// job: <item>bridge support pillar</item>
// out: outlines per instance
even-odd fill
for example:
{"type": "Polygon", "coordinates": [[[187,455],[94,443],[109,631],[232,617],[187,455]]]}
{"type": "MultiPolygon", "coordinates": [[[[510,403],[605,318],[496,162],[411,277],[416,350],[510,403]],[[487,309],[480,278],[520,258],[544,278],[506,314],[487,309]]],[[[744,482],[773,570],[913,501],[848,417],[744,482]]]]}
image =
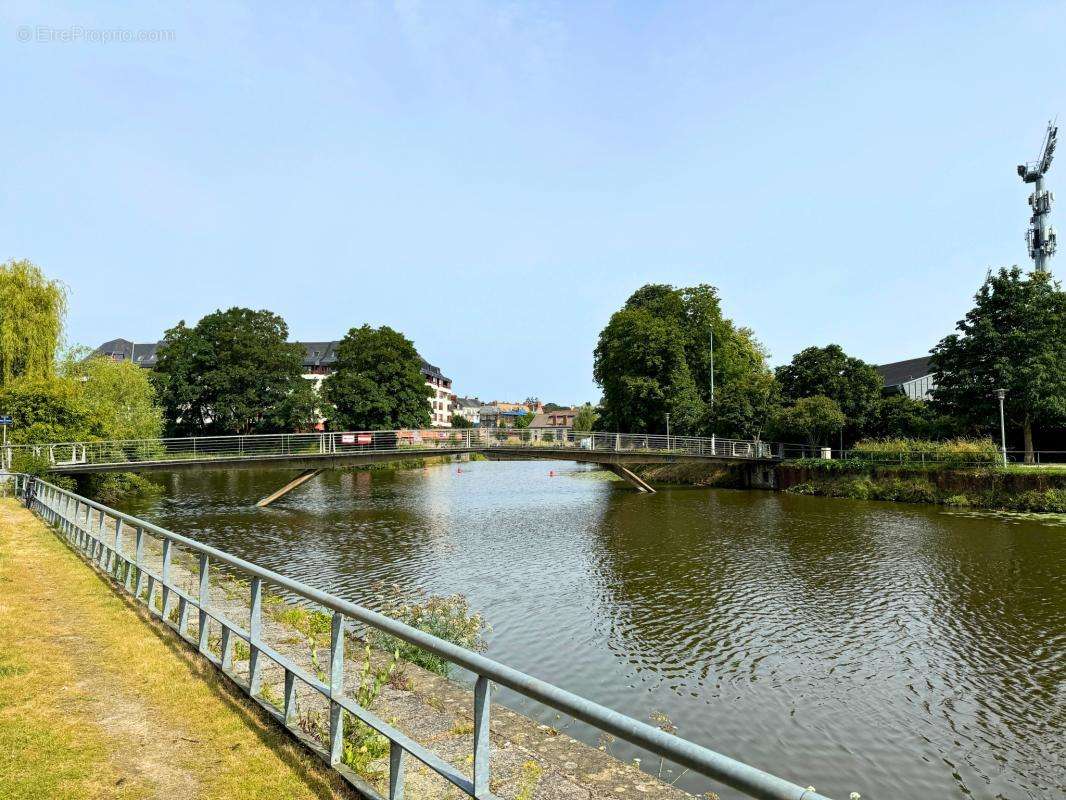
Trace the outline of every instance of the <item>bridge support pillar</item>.
{"type": "Polygon", "coordinates": [[[655,493],[655,489],[649,484],[633,472],[620,464],[612,463],[604,463],[600,465],[618,476],[642,492],[651,493],[655,493]]]}
{"type": "Polygon", "coordinates": [[[257,507],[266,507],[317,475],[324,470],[318,469],[310,469],[301,473],[291,481],[276,491],[256,503],[257,507]]]}

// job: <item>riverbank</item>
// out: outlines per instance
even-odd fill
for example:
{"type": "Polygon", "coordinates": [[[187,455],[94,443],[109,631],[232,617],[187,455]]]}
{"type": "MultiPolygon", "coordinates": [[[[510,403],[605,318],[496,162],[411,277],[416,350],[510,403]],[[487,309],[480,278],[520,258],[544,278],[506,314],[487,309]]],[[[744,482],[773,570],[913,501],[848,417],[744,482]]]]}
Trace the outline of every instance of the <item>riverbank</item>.
{"type": "MultiPolygon", "coordinates": [[[[506,800],[563,800],[574,797],[631,800],[652,796],[673,800],[683,800],[692,796],[610,756],[610,752],[585,745],[566,735],[567,720],[544,726],[494,703],[491,720],[493,793],[506,800]]],[[[472,764],[473,695],[469,688],[406,662],[390,666],[387,654],[366,650],[354,631],[346,648],[345,689],[354,695],[365,690],[369,674],[376,689],[369,702],[375,713],[461,768],[472,764]]],[[[321,674],[322,664],[329,662],[329,617],[311,608],[291,606],[277,595],[263,594],[263,638],[310,674],[321,674]]],[[[360,733],[358,726],[349,728],[356,738],[346,736],[345,761],[356,775],[379,792],[388,791],[388,747],[381,737],[360,733]]],[[[326,709],[317,693],[298,682],[295,708],[303,741],[320,752],[324,743],[326,709]]],[[[248,585],[219,574],[211,587],[211,610],[236,620],[248,614],[248,585]]],[[[407,766],[407,796],[430,799],[456,797],[455,788],[414,760],[407,766]]],[[[200,659],[173,634],[177,618],[175,608],[166,626],[153,616],[150,626],[173,647],[187,654],[217,681],[226,679],[200,659]]],[[[264,666],[262,689],[257,699],[276,708],[284,695],[284,675],[269,663],[264,666]]],[[[169,568],[174,582],[192,593],[198,579],[195,563],[178,552],[169,568]]],[[[247,681],[249,650],[240,641],[233,650],[233,675],[247,681]]],[[[148,568],[158,570],[163,559],[159,543],[147,537],[144,554],[148,568]]],[[[29,520],[36,536],[49,540],[68,560],[75,557],[36,520],[29,520]]],[[[278,791],[261,793],[234,792],[231,797],[303,797],[297,792],[278,791]]],[[[72,567],[118,601],[89,569],[75,560],[72,567]]],[[[185,633],[195,641],[197,624],[194,614],[185,633]]],[[[71,675],[82,676],[88,668],[78,664],[68,666],[71,675]]],[[[209,647],[218,655],[219,641],[211,636],[209,647]]],[[[15,513],[29,518],[25,511],[6,501],[15,513]]],[[[193,792],[177,796],[217,796],[193,792]]],[[[133,619],[115,624],[137,625],[133,619]]],[[[105,539],[113,535],[113,528],[104,532],[105,539]]],[[[276,725],[275,734],[286,736],[276,725]]],[[[128,551],[133,542],[121,545],[128,551]]]]}
{"type": "MultiPolygon", "coordinates": [[[[1066,470],[1058,467],[1028,467],[1013,465],[1007,468],[989,467],[969,468],[922,465],[903,466],[810,459],[776,465],[773,469],[773,488],[793,494],[943,505],[957,507],[993,510],[1058,513],[1066,513],[1066,470]]],[[[646,465],[633,469],[652,484],[734,488],[746,488],[750,486],[746,467],[695,463],[646,465]]]]}
{"type": "Polygon", "coordinates": [[[353,796],[341,780],[278,728],[210,666],[198,658],[126,598],[113,591],[35,517],[11,499],[0,499],[0,796],[14,800],[53,798],[160,798],[343,798],[353,796]]]}

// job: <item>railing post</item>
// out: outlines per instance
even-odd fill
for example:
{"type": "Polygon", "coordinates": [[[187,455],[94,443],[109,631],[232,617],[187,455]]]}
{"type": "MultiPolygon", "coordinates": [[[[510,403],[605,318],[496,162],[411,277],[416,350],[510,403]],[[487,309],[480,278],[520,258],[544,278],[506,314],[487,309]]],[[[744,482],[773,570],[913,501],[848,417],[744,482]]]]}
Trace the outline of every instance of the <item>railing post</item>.
{"type": "Polygon", "coordinates": [[[406,763],[406,753],[394,740],[390,745],[389,796],[389,800],[403,800],[404,792],[404,783],[406,763]]]}
{"type": "Polygon", "coordinates": [[[114,552],[114,560],[113,571],[118,578],[121,574],[122,569],[121,565],[123,560],[121,541],[121,534],[123,522],[122,518],[116,518],[113,550],[114,552]]]}
{"type": "Polygon", "coordinates": [[[254,576],[251,581],[250,602],[249,635],[249,694],[254,697],[259,693],[261,681],[261,657],[258,646],[261,640],[261,632],[262,582],[260,578],[254,576]]]}
{"type": "Polygon", "coordinates": [[[488,794],[490,786],[490,751],[490,697],[491,683],[488,678],[479,675],[475,683],[474,700],[474,727],[473,780],[475,797],[480,797],[488,794]]]}
{"type": "Polygon", "coordinates": [[[285,680],[283,714],[284,722],[286,726],[292,726],[297,722],[296,693],[296,679],[294,673],[287,669],[285,671],[285,680]]]}
{"type": "Polygon", "coordinates": [[[207,610],[210,598],[210,564],[208,555],[201,552],[199,561],[200,570],[199,583],[198,648],[200,652],[206,654],[208,646],[208,615],[207,610]]]}
{"type": "Polygon", "coordinates": [[[343,736],[344,724],[343,709],[337,701],[343,694],[344,640],[344,616],[335,610],[332,617],[331,634],[330,680],[330,741],[329,756],[331,765],[339,764],[343,754],[343,736]]]}
{"type": "MultiPolygon", "coordinates": [[[[162,598],[161,603],[161,616],[164,620],[168,619],[170,600],[170,589],[168,583],[172,544],[170,538],[165,538],[163,544],[162,565],[160,575],[160,580],[162,585],[161,594],[162,598]]],[[[152,600],[150,591],[149,602],[149,608],[151,608],[152,600]]]]}
{"type": "MultiPolygon", "coordinates": [[[[135,548],[133,552],[133,561],[136,565],[136,586],[133,591],[133,596],[137,598],[141,598],[141,592],[144,588],[144,531],[139,525],[136,531],[136,541],[135,548]]],[[[150,601],[147,607],[151,608],[150,601]]],[[[127,579],[127,586],[130,580],[127,579]]]]}

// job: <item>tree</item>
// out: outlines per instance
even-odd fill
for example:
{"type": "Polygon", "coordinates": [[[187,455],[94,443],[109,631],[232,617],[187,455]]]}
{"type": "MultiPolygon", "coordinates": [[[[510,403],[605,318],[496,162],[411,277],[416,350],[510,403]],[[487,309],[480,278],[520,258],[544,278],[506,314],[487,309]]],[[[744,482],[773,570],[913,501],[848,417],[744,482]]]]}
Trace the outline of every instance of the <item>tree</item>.
{"type": "Polygon", "coordinates": [[[93,423],[93,419],[78,382],[55,375],[47,377],[25,377],[15,380],[0,388],[0,406],[13,420],[8,441],[17,444],[27,444],[84,441],[99,436],[100,428],[93,423]]]}
{"type": "Polygon", "coordinates": [[[0,265],[0,387],[19,377],[42,378],[52,374],[57,350],[61,340],[66,307],[66,289],[57,281],[47,279],[38,268],[28,260],[12,260],[0,265]]]}
{"type": "Polygon", "coordinates": [[[749,329],[738,328],[722,316],[716,288],[706,285],[684,288],[652,283],[637,290],[613,316],[601,333],[595,353],[594,376],[603,391],[598,426],[614,430],[664,433],[666,413],[670,413],[672,430],[682,434],[702,432],[710,399],[712,340],[715,383],[720,387],[738,380],[747,373],[765,368],[765,354],[749,329]]]}
{"type": "Polygon", "coordinates": [[[452,428],[464,429],[473,427],[473,423],[461,414],[456,413],[451,416],[451,422],[452,428]]]}
{"type": "Polygon", "coordinates": [[[429,400],[433,393],[421,374],[421,360],[412,342],[387,325],[376,329],[364,324],[361,328],[352,328],[337,347],[336,371],[323,382],[323,397],[334,407],[331,422],[335,427],[360,430],[384,430],[427,427],[431,422],[429,400]]]}
{"type": "Polygon", "coordinates": [[[708,406],[708,419],[703,428],[728,438],[760,440],[778,407],[779,401],[779,389],[772,372],[766,369],[746,373],[725,384],[716,394],[713,406],[708,406]]]}
{"type": "Polygon", "coordinates": [[[534,413],[526,413],[524,414],[519,414],[514,417],[514,428],[519,429],[524,429],[529,428],[536,416],[534,413]]]}
{"type": "Polygon", "coordinates": [[[593,407],[590,403],[586,403],[578,409],[573,422],[573,430],[576,432],[591,432],[594,428],[598,419],[598,415],[593,407]]]}
{"type": "Polygon", "coordinates": [[[930,403],[912,398],[901,393],[882,398],[875,421],[867,430],[867,434],[880,438],[899,438],[930,439],[949,434],[945,427],[946,421],[936,414],[930,403]]]}
{"type": "Polygon", "coordinates": [[[129,361],[117,361],[104,357],[95,357],[80,361],[68,360],[63,366],[62,375],[77,381],[80,387],[82,400],[91,418],[95,434],[105,439],[155,439],[162,435],[164,424],[162,408],[157,405],[155,393],[146,370],[129,361]]]}
{"type": "Polygon", "coordinates": [[[857,358],[848,356],[839,345],[831,344],[825,347],[809,347],[796,354],[789,364],[777,368],[776,375],[783,401],[793,403],[804,397],[822,396],[832,398],[846,417],[845,433],[852,439],[862,436],[875,421],[883,389],[883,380],[875,368],[857,358]]]}
{"type": "Polygon", "coordinates": [[[932,351],[931,364],[935,378],[934,406],[980,430],[998,429],[998,402],[992,391],[998,388],[1006,389],[1005,412],[1009,425],[1021,427],[1027,464],[1033,461],[1035,435],[1066,421],[1066,295],[1046,271],[1025,275],[1017,266],[989,274],[975,296],[975,305],[956,326],[958,332],[945,337],[932,351]]]}
{"type": "Polygon", "coordinates": [[[825,396],[800,397],[792,406],[780,408],[773,423],[779,437],[787,439],[793,437],[804,438],[812,448],[825,444],[830,436],[838,432],[845,424],[846,418],[836,402],[825,396]]]}
{"type": "Polygon", "coordinates": [[[168,429],[172,435],[269,433],[311,428],[313,424],[316,399],[310,382],[302,378],[304,352],[301,345],[287,343],[288,327],[281,317],[269,311],[235,308],[206,315],[191,329],[182,322],[167,331],[159,350],[153,382],[164,409],[168,429]]]}

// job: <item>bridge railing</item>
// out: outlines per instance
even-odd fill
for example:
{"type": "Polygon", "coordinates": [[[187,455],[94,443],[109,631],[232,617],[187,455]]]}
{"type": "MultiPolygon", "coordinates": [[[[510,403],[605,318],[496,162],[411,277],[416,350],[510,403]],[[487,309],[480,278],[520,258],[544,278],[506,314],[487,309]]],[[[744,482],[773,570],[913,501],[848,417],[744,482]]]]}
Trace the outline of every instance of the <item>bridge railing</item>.
{"type": "Polygon", "coordinates": [[[587,451],[616,453],[633,451],[739,459],[766,459],[774,457],[774,447],[767,442],[734,440],[715,437],[693,437],[601,432],[577,432],[562,428],[471,428],[467,429],[412,429],[385,431],[359,431],[217,436],[72,442],[35,445],[10,445],[4,449],[1,467],[12,468],[20,454],[43,460],[53,467],[173,462],[196,460],[263,460],[299,457],[350,455],[435,450],[469,451],[497,448],[577,449],[587,451]]]}
{"type": "MultiPolygon", "coordinates": [[[[490,762],[490,700],[494,683],[629,743],[751,796],[768,800],[827,800],[824,796],[605,707],[501,663],[293,579],[43,481],[21,475],[16,478],[19,495],[81,555],[198,651],[199,655],[221,670],[281,725],[308,744],[350,781],[354,779],[343,763],[345,725],[363,723],[390,741],[388,800],[401,800],[404,794],[404,772],[410,756],[473,798],[494,800],[490,762]],[[344,668],[345,642],[355,625],[400,639],[465,669],[475,676],[473,699],[473,759],[470,774],[362,706],[346,688],[344,668]],[[264,593],[277,590],[324,610],[331,617],[329,661],[314,675],[272,645],[263,626],[264,593]],[[311,741],[299,731],[298,704],[310,692],[328,704],[329,714],[322,742],[311,741]],[[248,603],[237,612],[218,600],[218,576],[223,573],[238,580],[234,585],[247,586],[248,603]],[[284,694],[275,700],[268,699],[262,683],[267,669],[284,672],[284,694]],[[178,573],[178,552],[199,566],[188,569],[193,588],[178,573]],[[247,654],[247,668],[237,669],[235,653],[239,642],[247,654]]],[[[356,779],[358,787],[372,797],[380,796],[356,779]]]]}

